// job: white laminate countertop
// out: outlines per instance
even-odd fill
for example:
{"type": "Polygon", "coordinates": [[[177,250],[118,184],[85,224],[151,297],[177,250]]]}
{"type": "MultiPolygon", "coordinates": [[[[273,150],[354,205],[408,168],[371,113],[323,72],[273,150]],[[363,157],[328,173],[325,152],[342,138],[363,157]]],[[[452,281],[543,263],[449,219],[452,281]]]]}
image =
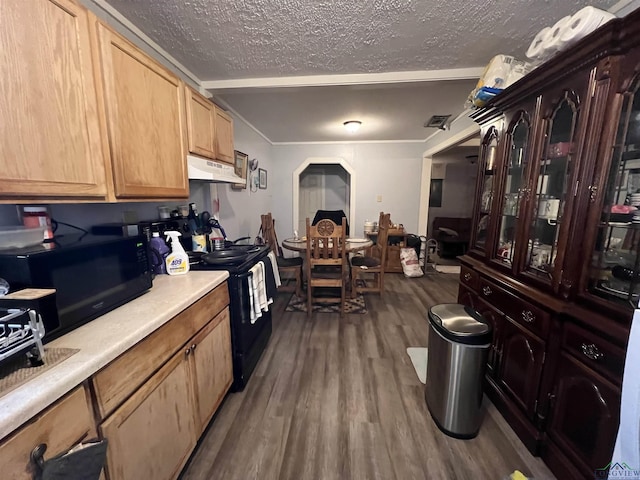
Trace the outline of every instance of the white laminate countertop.
{"type": "Polygon", "coordinates": [[[229,276],[227,271],[191,271],[187,275],[173,276],[159,276],[154,279],[153,287],[141,296],[49,343],[44,347],[52,347],[80,349],[75,354],[33,378],[0,398],[0,440],[33,417],[134,345],[226,280],[229,276]]]}

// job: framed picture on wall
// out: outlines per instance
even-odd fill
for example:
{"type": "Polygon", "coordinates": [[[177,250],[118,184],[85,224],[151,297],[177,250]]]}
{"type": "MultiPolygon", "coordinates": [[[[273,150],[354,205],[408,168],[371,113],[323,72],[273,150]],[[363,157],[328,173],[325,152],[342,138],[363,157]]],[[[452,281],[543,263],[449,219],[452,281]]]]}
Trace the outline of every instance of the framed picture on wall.
{"type": "Polygon", "coordinates": [[[259,169],[259,188],[262,189],[266,189],[267,187],[267,171],[264,169],[259,169]]]}
{"type": "Polygon", "coordinates": [[[430,188],[429,203],[429,207],[441,207],[442,205],[443,181],[443,179],[432,179],[431,182],[430,188]]]}
{"type": "MultiPolygon", "coordinates": [[[[237,175],[242,178],[246,181],[247,179],[248,159],[248,155],[239,151],[235,150],[234,153],[234,170],[237,175]]],[[[246,183],[242,184],[232,184],[232,188],[237,190],[246,189],[246,183]]]]}

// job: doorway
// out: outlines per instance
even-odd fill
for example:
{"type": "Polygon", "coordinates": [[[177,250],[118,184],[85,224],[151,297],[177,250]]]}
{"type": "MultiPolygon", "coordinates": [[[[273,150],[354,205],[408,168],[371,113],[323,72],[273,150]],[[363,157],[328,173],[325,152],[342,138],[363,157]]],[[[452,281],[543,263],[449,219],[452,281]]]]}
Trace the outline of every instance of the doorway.
{"type": "Polygon", "coordinates": [[[293,226],[302,234],[306,229],[306,218],[313,218],[317,210],[321,209],[328,210],[343,210],[346,214],[349,225],[355,225],[355,173],[349,164],[341,158],[308,158],[293,172],[293,226]]]}

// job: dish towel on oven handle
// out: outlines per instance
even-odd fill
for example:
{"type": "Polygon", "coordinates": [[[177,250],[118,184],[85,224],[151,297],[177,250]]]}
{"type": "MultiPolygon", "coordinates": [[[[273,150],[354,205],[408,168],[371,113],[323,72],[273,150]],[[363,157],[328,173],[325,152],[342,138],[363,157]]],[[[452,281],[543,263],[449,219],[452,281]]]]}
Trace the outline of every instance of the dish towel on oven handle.
{"type": "Polygon", "coordinates": [[[275,274],[275,269],[277,266],[274,268],[272,263],[269,258],[264,260],[264,265],[265,281],[267,300],[268,304],[271,305],[277,293],[277,290],[275,274]]]}
{"type": "Polygon", "coordinates": [[[273,272],[273,276],[276,288],[282,285],[281,280],[279,273],[277,262],[277,258],[274,252],[272,251],[271,251],[268,253],[268,257],[271,262],[271,264],[273,272]]]}
{"type": "Polygon", "coordinates": [[[256,322],[258,318],[262,317],[262,312],[268,310],[269,300],[267,296],[265,274],[265,266],[263,261],[261,261],[248,270],[251,274],[249,286],[250,286],[249,290],[251,298],[250,302],[252,306],[250,319],[252,324],[256,322]]]}

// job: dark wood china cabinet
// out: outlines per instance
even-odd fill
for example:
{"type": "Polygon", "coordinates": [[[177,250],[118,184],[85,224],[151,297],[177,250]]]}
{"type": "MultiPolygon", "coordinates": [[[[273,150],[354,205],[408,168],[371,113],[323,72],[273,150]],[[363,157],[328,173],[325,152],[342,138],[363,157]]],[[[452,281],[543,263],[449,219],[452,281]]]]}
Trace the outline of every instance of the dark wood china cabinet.
{"type": "Polygon", "coordinates": [[[559,479],[593,478],[595,470],[606,466],[611,458],[619,421],[622,375],[632,313],[640,297],[640,10],[622,19],[614,20],[539,67],[471,115],[481,126],[482,136],[474,212],[474,226],[469,252],[460,258],[462,265],[458,301],[476,308],[493,326],[495,332],[488,359],[485,391],[530,451],[542,457],[559,479]]]}

